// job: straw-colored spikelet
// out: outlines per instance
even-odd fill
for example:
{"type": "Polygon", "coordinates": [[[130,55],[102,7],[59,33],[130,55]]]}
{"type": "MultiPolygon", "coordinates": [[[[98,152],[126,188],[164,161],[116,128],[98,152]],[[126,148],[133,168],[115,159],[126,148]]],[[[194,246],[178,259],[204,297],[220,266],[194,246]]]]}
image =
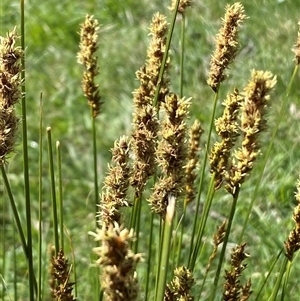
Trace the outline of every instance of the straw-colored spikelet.
{"type": "MultiPolygon", "coordinates": [[[[298,37],[296,42],[293,51],[295,54],[295,60],[297,65],[299,65],[300,63],[300,28],[298,32],[298,37]]],[[[300,27],[300,22],[298,23],[299,25],[300,27]]]]}
{"type": "Polygon", "coordinates": [[[7,156],[14,148],[16,131],[19,118],[16,117],[14,105],[21,99],[21,93],[20,89],[22,84],[22,81],[20,77],[22,69],[21,64],[21,60],[23,56],[23,52],[20,47],[14,46],[18,37],[16,33],[16,28],[14,30],[8,33],[6,37],[0,37],[1,41],[0,42],[0,165],[4,164],[7,156]]]}
{"type": "Polygon", "coordinates": [[[185,172],[184,168],[186,161],[187,148],[186,147],[186,120],[190,103],[190,99],[180,98],[175,94],[171,94],[166,97],[164,105],[165,115],[165,119],[162,123],[160,133],[161,139],[158,144],[157,151],[157,161],[162,170],[162,177],[156,182],[153,193],[149,200],[152,212],[158,213],[163,218],[165,215],[169,196],[173,195],[176,199],[183,193],[185,185],[185,172]]]}
{"type": "Polygon", "coordinates": [[[57,300],[71,301],[75,301],[76,299],[74,298],[72,293],[73,287],[75,283],[69,281],[70,275],[70,267],[67,259],[65,258],[63,250],[61,249],[58,253],[56,257],[53,257],[51,262],[52,264],[52,268],[51,273],[53,278],[57,283],[57,285],[54,291],[52,291],[52,296],[57,300]]]}
{"type": "Polygon", "coordinates": [[[295,195],[296,199],[298,203],[294,210],[293,215],[293,219],[295,223],[295,225],[292,231],[291,231],[287,240],[284,244],[285,244],[286,251],[285,254],[290,261],[292,261],[294,253],[298,250],[300,249],[300,180],[298,180],[297,185],[297,191],[295,195]]]}
{"type": "Polygon", "coordinates": [[[228,161],[233,147],[239,134],[239,128],[237,120],[240,106],[243,99],[236,88],[233,94],[228,94],[223,104],[225,106],[222,117],[216,119],[215,124],[216,130],[218,135],[222,138],[222,142],[216,142],[213,147],[210,156],[210,170],[214,175],[215,189],[220,188],[223,182],[224,174],[228,168],[228,161]]]}
{"type": "MultiPolygon", "coordinates": [[[[184,14],[186,7],[188,7],[192,5],[192,0],[180,0],[179,3],[177,11],[182,14],[184,14]]],[[[174,10],[176,6],[177,0],[172,0],[172,3],[170,7],[168,8],[172,11],[174,10]]]]}
{"type": "Polygon", "coordinates": [[[179,300],[192,301],[195,299],[194,298],[190,293],[191,288],[194,286],[195,282],[191,271],[187,268],[183,266],[179,267],[174,270],[174,277],[170,284],[167,285],[164,298],[164,301],[174,301],[179,300]]]}
{"type": "Polygon", "coordinates": [[[230,193],[234,195],[236,191],[245,180],[246,176],[250,173],[253,168],[254,162],[259,154],[259,143],[258,139],[259,133],[265,129],[266,125],[265,115],[266,113],[266,109],[270,99],[270,93],[276,83],[276,77],[274,77],[270,71],[260,71],[252,70],[252,77],[249,83],[244,90],[243,97],[244,97],[244,101],[241,106],[241,129],[243,136],[242,146],[234,154],[235,159],[233,160],[229,171],[226,177],[227,183],[226,188],[230,193]]]}
{"type": "Polygon", "coordinates": [[[247,265],[242,262],[250,256],[246,253],[244,251],[246,243],[238,246],[232,250],[231,255],[231,270],[229,271],[225,270],[225,279],[223,297],[223,301],[241,300],[245,301],[248,300],[252,292],[250,289],[251,287],[251,280],[249,279],[247,283],[243,287],[240,283],[240,277],[247,266],[247,265]]]}
{"type": "Polygon", "coordinates": [[[99,74],[99,70],[97,62],[97,57],[95,54],[98,48],[98,36],[97,31],[99,30],[98,21],[91,16],[87,14],[85,20],[81,25],[80,36],[80,45],[79,43],[80,50],[77,57],[80,64],[84,65],[85,69],[83,76],[82,83],[82,87],[84,95],[87,99],[90,106],[92,110],[92,115],[94,119],[99,113],[102,104],[100,100],[101,99],[99,90],[98,86],[95,82],[95,77],[99,74]]]}
{"type": "Polygon", "coordinates": [[[130,174],[129,161],[129,150],[130,146],[128,137],[123,136],[118,140],[116,141],[112,150],[112,161],[114,162],[112,166],[109,166],[109,171],[104,181],[103,191],[101,195],[100,212],[99,212],[101,224],[107,226],[115,222],[120,223],[121,221],[121,214],[119,211],[119,207],[127,207],[128,203],[126,197],[127,190],[129,185],[130,174]]]}
{"type": "Polygon", "coordinates": [[[211,264],[217,255],[218,247],[224,240],[226,229],[226,221],[227,220],[223,221],[222,225],[217,228],[217,232],[214,234],[213,238],[213,242],[214,248],[211,255],[210,255],[208,263],[206,267],[206,274],[210,268],[211,264]]]}
{"type": "MultiPolygon", "coordinates": [[[[133,142],[134,161],[133,172],[131,183],[136,191],[138,197],[142,192],[146,183],[147,179],[155,173],[155,150],[158,127],[157,110],[153,103],[158,83],[159,73],[165,50],[167,29],[168,29],[166,17],[158,13],[153,16],[150,28],[151,42],[147,54],[147,59],[146,63],[140,70],[135,73],[141,85],[133,92],[135,110],[133,116],[133,134],[132,132],[133,142]]],[[[164,97],[168,92],[168,80],[164,76],[158,96],[158,103],[164,101],[164,97]]],[[[168,61],[166,67],[168,67],[168,61]]]]}
{"type": "Polygon", "coordinates": [[[199,158],[199,154],[200,148],[199,144],[200,138],[203,132],[200,122],[196,119],[194,123],[191,127],[189,133],[189,146],[187,158],[187,163],[185,167],[186,180],[185,193],[185,202],[188,203],[194,199],[196,193],[195,190],[194,183],[197,176],[197,174],[196,169],[198,164],[199,158]]]}
{"type": "Polygon", "coordinates": [[[216,48],[212,56],[210,63],[210,69],[208,78],[207,82],[210,87],[216,92],[218,88],[220,83],[225,80],[226,76],[224,72],[231,62],[235,59],[238,49],[238,30],[246,16],[244,13],[244,9],[241,3],[238,2],[233,4],[232,6],[226,5],[225,11],[225,16],[223,20],[223,26],[220,30],[216,37],[216,48]]]}
{"type": "Polygon", "coordinates": [[[97,262],[101,267],[102,274],[101,277],[101,285],[104,291],[105,299],[107,301],[133,301],[137,299],[138,295],[138,283],[136,275],[136,265],[142,258],[141,254],[134,254],[128,245],[134,238],[133,230],[122,229],[117,223],[111,224],[108,228],[103,228],[103,230],[97,229],[97,233],[89,233],[94,236],[96,241],[100,241],[102,246],[94,248],[94,252],[100,257],[97,262]]]}

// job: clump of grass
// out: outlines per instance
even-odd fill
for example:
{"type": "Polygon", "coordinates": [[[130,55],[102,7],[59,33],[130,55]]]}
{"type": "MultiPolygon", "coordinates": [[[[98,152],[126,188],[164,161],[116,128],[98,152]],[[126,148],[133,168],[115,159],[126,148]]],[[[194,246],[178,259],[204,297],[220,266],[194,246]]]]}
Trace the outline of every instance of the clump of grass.
{"type": "MultiPolygon", "coordinates": [[[[90,232],[98,245],[89,247],[97,256],[94,271],[97,275],[94,298],[102,300],[140,300],[170,301],[203,299],[212,301],[220,297],[224,300],[247,300],[255,293],[257,301],[269,280],[276,284],[268,300],[275,300],[281,288],[283,298],[288,295],[287,288],[291,268],[295,260],[295,254],[299,249],[299,203],[294,212],[295,226],[284,244],[286,249],[278,277],[274,276],[277,266],[277,260],[268,271],[268,278],[254,288],[250,279],[242,285],[242,277],[253,264],[246,250],[246,242],[238,243],[234,221],[244,181],[255,172],[254,165],[262,151],[259,136],[268,129],[266,114],[272,114],[270,107],[271,95],[276,83],[276,78],[270,71],[254,70],[244,89],[235,88],[223,102],[223,114],[217,118],[220,86],[227,78],[225,72],[237,57],[239,46],[238,31],[247,17],[241,2],[226,6],[222,27],[216,37],[216,48],[211,59],[207,83],[214,90],[211,116],[205,143],[202,136],[204,126],[197,120],[190,122],[190,110],[192,99],[183,95],[185,38],[181,35],[181,49],[180,92],[171,92],[173,78],[169,76],[172,65],[170,50],[177,13],[182,15],[181,31],[185,30],[185,14],[192,1],[178,0],[171,3],[170,25],[166,16],[156,12],[150,25],[151,42],[148,49],[146,62],[136,74],[140,84],[133,94],[132,132],[130,137],[124,136],[117,140],[112,151],[112,162],[108,169],[100,196],[98,190],[98,179],[96,118],[102,109],[99,89],[96,79],[99,72],[97,53],[99,23],[94,17],[87,15],[81,27],[79,61],[85,67],[82,83],[83,92],[90,106],[93,125],[93,153],[94,189],[96,228],[90,232]],[[225,209],[225,218],[213,238],[213,246],[210,256],[206,253],[205,234],[210,235],[209,223],[213,214],[211,209],[218,195],[226,196],[228,192],[232,202],[225,209]],[[228,244],[238,245],[231,250],[230,270],[226,267],[228,244]],[[214,125],[221,142],[215,142],[212,149],[214,125]],[[221,275],[224,275],[223,292],[220,283],[221,275]],[[200,138],[205,147],[200,153],[200,138]],[[102,293],[97,292],[100,283],[102,293]],[[207,163],[209,157],[210,173],[207,163]]],[[[13,107],[21,96],[20,87],[24,82],[20,79],[22,52],[15,44],[16,34],[14,30],[2,41],[0,51],[0,108],[2,117],[0,123],[0,163],[30,272],[30,301],[36,300],[33,293],[36,288],[31,258],[34,250],[29,237],[26,243],[23,232],[30,231],[29,225],[22,226],[4,168],[7,155],[13,150],[18,120],[13,107]]],[[[51,137],[51,128],[47,128],[53,213],[55,250],[51,263],[52,285],[52,300],[78,300],[76,281],[72,281],[72,270],[76,270],[76,264],[70,266],[65,253],[68,248],[62,239],[65,216],[63,214],[60,146],[58,142],[58,193],[56,186],[51,137]],[[60,208],[56,208],[56,192],[60,198],[60,208]],[[61,212],[61,219],[56,217],[61,212]]],[[[41,292],[43,278],[39,276],[37,296],[39,300],[45,299],[46,293],[41,292]]],[[[294,50],[297,67],[299,64],[299,34],[294,50]]],[[[295,76],[295,71],[287,91],[287,96],[295,76]]],[[[247,211],[248,218],[252,211],[253,202],[247,211]]],[[[280,121],[280,117],[272,136],[276,134],[280,121]]],[[[31,208],[28,201],[26,210],[30,212],[31,208]]],[[[243,226],[242,234],[247,225],[247,218],[243,226]]],[[[299,190],[295,198],[299,202],[299,190]]]]}

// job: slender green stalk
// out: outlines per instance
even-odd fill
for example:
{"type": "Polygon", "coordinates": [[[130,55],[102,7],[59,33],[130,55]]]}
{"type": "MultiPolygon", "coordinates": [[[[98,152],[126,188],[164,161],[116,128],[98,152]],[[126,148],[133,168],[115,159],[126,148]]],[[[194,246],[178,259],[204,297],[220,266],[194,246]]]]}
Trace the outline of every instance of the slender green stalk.
{"type": "Polygon", "coordinates": [[[268,273],[265,279],[264,280],[262,285],[261,285],[256,297],[255,301],[259,301],[261,300],[261,296],[260,296],[262,292],[265,285],[270,277],[271,273],[273,272],[274,268],[280,257],[283,251],[283,248],[282,248],[279,253],[276,257],[276,258],[273,262],[270,268],[269,270],[268,268],[268,273]]]}
{"type": "Polygon", "coordinates": [[[14,277],[13,281],[14,291],[14,295],[15,301],[19,300],[18,299],[17,279],[17,267],[16,244],[16,233],[15,226],[13,226],[13,261],[14,277]]]}
{"type": "Polygon", "coordinates": [[[184,13],[180,16],[182,17],[181,24],[181,44],[180,61],[180,98],[184,97],[183,96],[183,89],[184,71],[184,63],[185,45],[185,15],[184,13]]]}
{"type": "Polygon", "coordinates": [[[61,160],[61,151],[60,142],[58,141],[56,142],[57,160],[58,180],[58,199],[60,218],[59,222],[60,228],[60,246],[64,251],[64,224],[63,207],[63,203],[62,184],[62,179],[61,160]]]}
{"type": "Polygon", "coordinates": [[[148,253],[147,262],[147,267],[145,281],[145,300],[148,300],[149,287],[150,283],[150,278],[152,267],[152,251],[153,233],[153,229],[154,215],[155,214],[151,213],[151,217],[149,235],[149,243],[148,250],[147,255],[148,253]]]}
{"type": "Polygon", "coordinates": [[[233,199],[230,214],[228,221],[224,239],[222,247],[218,265],[214,280],[213,289],[210,300],[213,301],[215,297],[219,280],[220,276],[221,270],[225,256],[226,249],[229,237],[231,230],[231,228],[234,217],[236,206],[239,194],[239,187],[237,187],[234,196],[233,194],[233,199]]]}
{"type": "Polygon", "coordinates": [[[97,157],[97,142],[96,135],[97,137],[96,124],[96,118],[93,117],[93,109],[91,108],[92,123],[93,149],[93,159],[94,179],[94,194],[95,200],[94,198],[95,206],[95,211],[96,223],[96,227],[98,226],[98,222],[97,218],[98,216],[97,211],[98,213],[99,198],[99,194],[98,177],[98,173],[97,166],[98,168],[97,157]]]}
{"type": "Polygon", "coordinates": [[[288,258],[286,257],[284,257],[284,262],[283,260],[282,265],[280,271],[280,272],[276,279],[277,279],[274,288],[273,286],[272,294],[268,300],[269,301],[275,301],[279,291],[281,283],[285,273],[288,262],[288,258]]]}
{"type": "MultiPolygon", "coordinates": [[[[4,277],[5,279],[5,268],[6,258],[5,254],[6,252],[5,243],[5,239],[3,238],[7,237],[5,235],[6,229],[5,222],[5,218],[2,218],[2,224],[1,235],[2,235],[1,239],[2,243],[1,242],[2,252],[2,261],[1,268],[3,272],[1,273],[3,274],[1,279],[2,287],[2,296],[1,300],[4,301],[5,291],[5,285],[3,279],[4,277]]],[[[1,192],[2,197],[1,207],[1,209],[2,207],[4,212],[6,208],[4,198],[4,191],[1,192]]]]}
{"type": "Polygon", "coordinates": [[[178,8],[180,0],[177,0],[173,13],[169,31],[167,37],[166,46],[162,62],[161,66],[157,83],[158,83],[156,89],[153,104],[156,108],[158,105],[158,98],[160,91],[162,83],[162,81],[168,56],[171,42],[175,24],[178,8]]]}
{"type": "Polygon", "coordinates": [[[43,144],[42,140],[43,134],[43,118],[42,105],[43,107],[42,98],[42,93],[40,96],[40,105],[39,126],[39,222],[38,243],[38,282],[37,301],[41,301],[42,295],[42,238],[43,240],[42,233],[42,226],[43,214],[42,207],[43,193],[42,191],[43,187],[42,183],[43,163],[43,144]]]}
{"type": "Polygon", "coordinates": [[[202,213],[196,237],[196,242],[194,247],[193,250],[190,250],[191,261],[190,259],[188,267],[193,271],[195,266],[196,260],[199,253],[201,243],[205,228],[208,217],[212,202],[214,194],[214,174],[213,174],[210,181],[209,189],[206,200],[204,204],[203,213],[202,213]]]}
{"type": "Polygon", "coordinates": [[[296,76],[299,66],[300,65],[296,65],[293,72],[292,76],[286,90],[286,94],[281,106],[280,112],[277,116],[275,125],[272,133],[271,138],[268,143],[268,147],[266,151],[260,171],[258,173],[258,178],[256,181],[256,183],[254,191],[252,195],[251,200],[243,226],[240,236],[239,240],[239,244],[240,244],[242,240],[244,235],[249,221],[250,215],[259,191],[260,185],[264,172],[265,168],[270,157],[271,151],[280,125],[283,119],[284,114],[287,105],[290,92],[296,76]]]}
{"type": "Polygon", "coordinates": [[[22,104],[22,133],[23,137],[22,141],[23,149],[23,161],[24,183],[25,194],[26,214],[26,219],[27,241],[27,249],[29,280],[29,291],[30,301],[34,301],[34,286],[35,280],[33,268],[32,247],[32,238],[31,215],[30,188],[29,173],[28,151],[27,130],[27,115],[26,108],[25,69],[25,29],[24,0],[20,0],[21,28],[21,47],[23,51],[24,55],[21,61],[22,67],[21,78],[23,85],[21,86],[22,96],[21,102],[22,104]]]}
{"type": "Polygon", "coordinates": [[[54,167],[53,154],[52,147],[51,128],[47,126],[47,136],[48,150],[49,168],[49,172],[51,188],[52,205],[53,217],[53,228],[54,234],[55,248],[55,252],[56,256],[59,251],[59,242],[58,227],[59,227],[58,223],[57,208],[56,191],[55,184],[54,167]]]}
{"type": "Polygon", "coordinates": [[[161,259],[159,265],[159,271],[158,278],[157,282],[156,301],[163,301],[164,297],[166,282],[167,274],[168,272],[169,258],[171,241],[173,224],[174,215],[175,207],[175,199],[173,196],[169,196],[169,202],[167,210],[166,217],[164,223],[164,227],[162,244],[161,253],[161,259]]]}
{"type": "Polygon", "coordinates": [[[291,271],[292,263],[293,262],[288,261],[286,272],[285,272],[283,284],[281,297],[281,301],[284,301],[284,298],[288,296],[285,295],[285,293],[287,290],[287,286],[291,271]]]}
{"type": "MultiPolygon", "coordinates": [[[[190,243],[190,249],[188,262],[190,263],[191,261],[193,251],[194,247],[194,237],[196,237],[196,230],[199,219],[200,199],[202,191],[205,175],[206,169],[206,165],[208,157],[209,148],[210,148],[211,135],[214,123],[215,116],[217,103],[218,99],[218,89],[215,94],[214,99],[213,108],[211,116],[209,128],[207,142],[204,158],[202,162],[202,165],[200,173],[200,179],[198,187],[197,197],[196,204],[196,208],[194,217],[193,226],[190,243]]],[[[189,264],[189,268],[192,269],[192,268],[189,264]]]]}

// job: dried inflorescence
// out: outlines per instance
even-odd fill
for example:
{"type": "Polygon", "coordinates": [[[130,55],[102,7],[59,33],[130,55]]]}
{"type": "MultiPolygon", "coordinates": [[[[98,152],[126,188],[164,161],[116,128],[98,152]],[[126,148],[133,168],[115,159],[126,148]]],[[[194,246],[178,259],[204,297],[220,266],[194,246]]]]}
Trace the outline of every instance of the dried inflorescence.
{"type": "Polygon", "coordinates": [[[199,144],[200,138],[203,132],[203,130],[199,121],[195,120],[194,124],[191,127],[189,131],[189,145],[187,159],[187,163],[185,167],[186,180],[185,193],[186,193],[185,198],[185,202],[187,203],[191,202],[194,198],[196,193],[195,190],[194,183],[196,179],[197,175],[196,171],[199,160],[199,154],[200,148],[199,144]]]}
{"type": "MultiPolygon", "coordinates": [[[[299,65],[300,63],[300,28],[298,32],[298,37],[296,42],[293,51],[295,54],[295,60],[297,65],[299,65]]],[[[298,23],[299,25],[300,27],[300,22],[298,23]]]]}
{"type": "Polygon", "coordinates": [[[296,199],[298,203],[294,210],[293,215],[293,219],[295,223],[295,227],[291,231],[287,240],[284,244],[285,244],[286,251],[285,254],[287,258],[291,261],[292,261],[294,253],[300,249],[300,180],[298,180],[297,187],[297,191],[295,195],[296,199]]]}
{"type": "MultiPolygon", "coordinates": [[[[155,151],[158,126],[157,109],[154,105],[154,99],[158,82],[159,74],[166,46],[166,35],[168,27],[166,17],[158,13],[153,16],[150,28],[151,42],[147,54],[147,59],[146,64],[135,74],[140,82],[140,86],[133,92],[135,111],[133,115],[133,145],[134,159],[133,173],[131,181],[132,186],[135,188],[137,197],[141,194],[149,177],[155,173],[155,151]]],[[[164,75],[158,97],[158,103],[164,101],[164,97],[168,92],[168,81],[164,75]]],[[[168,60],[165,67],[168,68],[168,60]]]]}
{"type": "Polygon", "coordinates": [[[260,71],[252,70],[252,77],[249,83],[244,90],[243,97],[244,97],[244,101],[241,106],[241,130],[243,134],[242,146],[235,152],[234,156],[237,161],[233,160],[229,171],[226,177],[227,184],[225,187],[230,193],[234,195],[236,191],[244,181],[246,177],[253,168],[254,162],[259,154],[259,146],[258,135],[266,128],[266,118],[265,120],[266,109],[270,99],[270,93],[276,83],[276,77],[274,77],[270,71],[260,71]]]}
{"type": "MultiPolygon", "coordinates": [[[[192,5],[192,0],[180,0],[179,3],[177,11],[182,14],[184,14],[186,7],[188,7],[192,5]]],[[[172,0],[172,3],[169,9],[173,11],[174,10],[176,6],[177,0],[172,0]]]]}
{"type": "Polygon", "coordinates": [[[94,248],[94,252],[99,256],[97,263],[102,267],[101,284],[107,301],[133,301],[137,299],[138,295],[138,283],[136,275],[136,265],[142,258],[141,254],[134,254],[129,245],[134,238],[133,230],[129,231],[126,229],[122,229],[116,222],[114,225],[110,224],[108,228],[103,227],[103,230],[97,229],[97,233],[89,233],[94,236],[96,241],[100,241],[102,246],[94,248]]]}
{"type": "Polygon", "coordinates": [[[166,97],[164,105],[165,115],[165,119],[162,123],[160,133],[161,139],[158,143],[157,152],[157,161],[162,171],[162,177],[156,182],[153,193],[149,200],[152,211],[163,217],[165,216],[167,206],[170,195],[174,196],[176,199],[183,193],[186,179],[184,168],[186,161],[187,152],[186,143],[186,120],[190,103],[190,99],[180,98],[175,94],[171,94],[166,97]]]}
{"type": "Polygon", "coordinates": [[[229,159],[231,151],[235,144],[236,140],[239,135],[239,126],[237,121],[239,112],[240,105],[243,98],[239,93],[236,88],[233,94],[228,94],[223,104],[225,106],[222,117],[216,119],[215,124],[216,129],[217,133],[221,138],[221,142],[216,142],[213,147],[210,156],[210,169],[211,173],[214,173],[214,177],[215,189],[220,188],[223,182],[225,174],[228,169],[229,159]]]}
{"type": "Polygon", "coordinates": [[[66,301],[75,301],[76,299],[74,298],[72,293],[73,287],[75,283],[69,281],[70,275],[70,267],[68,261],[69,260],[65,258],[63,250],[61,249],[58,253],[56,257],[53,257],[51,263],[52,263],[52,267],[51,272],[53,280],[57,282],[57,284],[55,288],[52,292],[52,296],[57,300],[66,301]]]}
{"type": "Polygon", "coordinates": [[[98,48],[98,36],[97,31],[99,30],[98,21],[91,16],[86,14],[85,22],[81,24],[80,37],[80,45],[79,43],[80,50],[78,54],[78,62],[84,65],[85,69],[83,76],[82,83],[82,87],[84,95],[87,99],[89,104],[92,109],[92,114],[94,118],[99,114],[100,110],[102,104],[100,100],[101,99],[98,85],[95,82],[95,77],[99,74],[99,70],[97,62],[97,57],[95,54],[98,48]]]}
{"type": "Polygon", "coordinates": [[[4,164],[7,156],[14,148],[17,125],[19,120],[15,113],[14,105],[19,101],[22,95],[20,89],[22,84],[21,75],[22,68],[21,63],[23,56],[23,52],[21,48],[16,46],[15,44],[18,37],[16,33],[16,28],[14,30],[8,33],[6,37],[0,37],[1,41],[0,42],[0,165],[4,164]]]}
{"type": "Polygon", "coordinates": [[[107,225],[111,224],[115,222],[120,223],[121,221],[121,214],[119,210],[120,207],[125,207],[129,206],[126,198],[127,190],[129,186],[130,178],[129,155],[130,145],[128,137],[123,136],[115,142],[114,147],[112,151],[112,157],[113,165],[109,166],[109,170],[108,174],[105,179],[103,189],[101,196],[100,211],[99,213],[100,217],[100,221],[102,225],[107,225]]]}
{"type": "Polygon", "coordinates": [[[238,49],[238,30],[246,16],[244,13],[244,9],[241,3],[238,2],[233,4],[232,6],[226,4],[225,13],[225,17],[223,20],[223,26],[220,30],[216,37],[216,48],[212,56],[210,63],[210,69],[209,76],[207,82],[210,87],[216,92],[218,88],[220,83],[225,80],[226,76],[224,72],[231,62],[235,59],[238,49]]]}
{"type": "Polygon", "coordinates": [[[179,267],[174,270],[174,278],[171,282],[171,283],[167,285],[164,298],[164,301],[192,301],[195,299],[194,298],[190,293],[191,288],[194,286],[195,282],[191,271],[187,268],[183,266],[179,267]]]}
{"type": "Polygon", "coordinates": [[[242,262],[250,256],[246,253],[244,251],[246,243],[243,244],[238,246],[232,250],[231,255],[231,270],[229,271],[225,270],[225,279],[223,296],[222,300],[227,301],[238,301],[242,300],[244,301],[248,300],[252,292],[250,289],[251,287],[251,282],[250,278],[245,285],[240,285],[240,278],[247,265],[242,262]]]}

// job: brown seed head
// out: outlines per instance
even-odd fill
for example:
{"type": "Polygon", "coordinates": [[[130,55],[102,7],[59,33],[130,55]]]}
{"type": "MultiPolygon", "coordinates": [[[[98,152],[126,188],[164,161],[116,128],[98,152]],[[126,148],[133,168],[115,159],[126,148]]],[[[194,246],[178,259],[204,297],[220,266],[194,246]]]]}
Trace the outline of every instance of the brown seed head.
{"type": "MultiPolygon", "coordinates": [[[[291,50],[295,53],[295,60],[297,65],[299,65],[300,63],[300,28],[298,32],[298,37],[296,42],[295,45],[294,49],[291,50]]],[[[298,23],[299,25],[300,27],[300,22],[298,23]]]]}

